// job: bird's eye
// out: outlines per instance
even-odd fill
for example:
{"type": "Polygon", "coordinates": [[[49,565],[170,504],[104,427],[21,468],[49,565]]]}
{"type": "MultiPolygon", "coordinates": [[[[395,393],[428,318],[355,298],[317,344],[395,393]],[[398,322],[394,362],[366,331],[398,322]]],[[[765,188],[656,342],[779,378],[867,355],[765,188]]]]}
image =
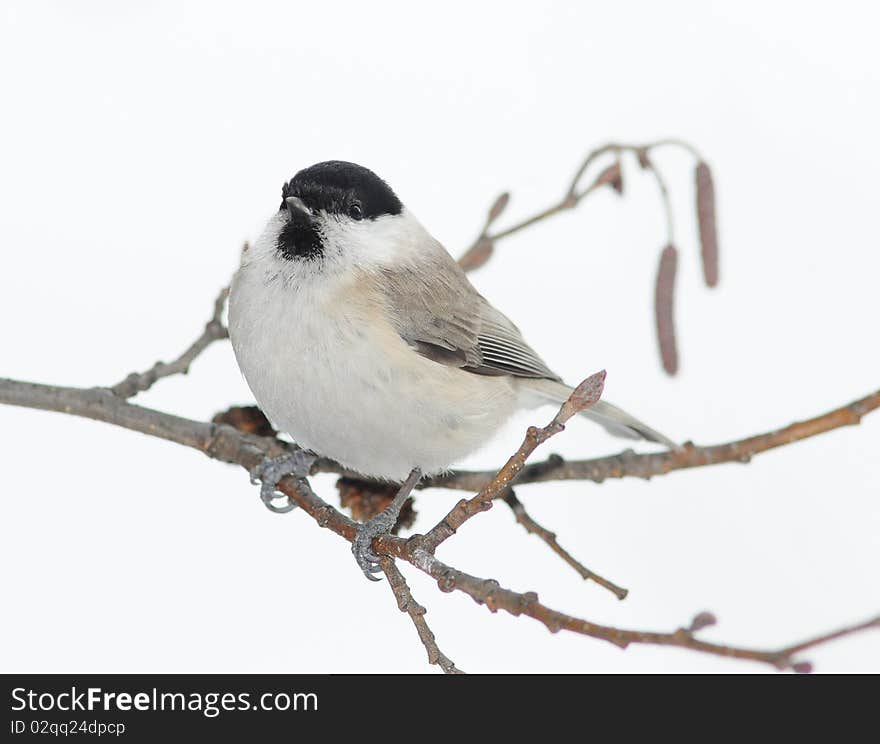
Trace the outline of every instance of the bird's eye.
{"type": "Polygon", "coordinates": [[[354,203],[349,206],[348,213],[351,218],[359,221],[363,219],[363,213],[361,205],[358,203],[354,203]]]}

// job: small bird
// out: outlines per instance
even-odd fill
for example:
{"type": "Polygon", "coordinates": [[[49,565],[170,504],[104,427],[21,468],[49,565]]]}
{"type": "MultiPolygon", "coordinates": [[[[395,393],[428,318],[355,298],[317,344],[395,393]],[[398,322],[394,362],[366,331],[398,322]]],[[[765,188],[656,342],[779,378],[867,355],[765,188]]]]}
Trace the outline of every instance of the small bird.
{"type": "MultiPolygon", "coordinates": [[[[368,579],[380,570],[371,539],[391,530],[407,497],[422,475],[437,474],[483,445],[517,408],[563,403],[572,391],[526,342],[517,327],[478,293],[454,259],[403,205],[389,185],[369,169],[347,162],[329,160],[304,169],[282,186],[282,202],[257,241],[245,251],[230,289],[229,333],[238,364],[262,411],[304,450],[331,459],[365,476],[404,484],[390,507],[360,527],[351,550],[368,579]]],[[[676,446],[674,442],[608,402],[601,401],[582,412],[614,435],[676,446]]],[[[262,498],[271,508],[275,485],[285,474],[303,474],[304,459],[298,454],[265,462],[253,474],[263,482],[262,498]]]]}

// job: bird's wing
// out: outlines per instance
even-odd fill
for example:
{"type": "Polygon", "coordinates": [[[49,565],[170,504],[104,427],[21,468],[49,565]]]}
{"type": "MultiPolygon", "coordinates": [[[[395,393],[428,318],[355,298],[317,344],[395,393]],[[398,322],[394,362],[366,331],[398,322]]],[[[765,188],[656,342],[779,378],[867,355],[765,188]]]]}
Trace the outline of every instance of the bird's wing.
{"type": "MultiPolygon", "coordinates": [[[[473,287],[461,269],[440,246],[443,255],[429,256],[420,262],[418,269],[396,267],[384,270],[377,284],[387,303],[388,316],[400,336],[417,352],[438,363],[459,368],[475,374],[514,376],[533,380],[526,386],[530,393],[547,402],[561,404],[573,392],[541,359],[525,341],[516,326],[505,316],[489,304],[473,287]]],[[[600,401],[582,413],[603,426],[611,434],[628,438],[642,438],[676,448],[674,442],[606,401],[600,401]]]]}
{"type": "Polygon", "coordinates": [[[419,353],[436,362],[478,374],[533,378],[560,379],[524,340],[518,328],[505,316],[493,307],[477,292],[463,272],[445,250],[438,246],[441,251],[432,256],[416,270],[405,267],[384,270],[378,284],[388,303],[390,320],[402,338],[419,353]]]}
{"type": "Polygon", "coordinates": [[[481,327],[477,339],[477,345],[483,364],[471,371],[484,374],[503,373],[518,377],[541,378],[560,380],[559,376],[554,373],[525,341],[519,330],[509,319],[480,296],[481,304],[480,309],[481,327]]]}

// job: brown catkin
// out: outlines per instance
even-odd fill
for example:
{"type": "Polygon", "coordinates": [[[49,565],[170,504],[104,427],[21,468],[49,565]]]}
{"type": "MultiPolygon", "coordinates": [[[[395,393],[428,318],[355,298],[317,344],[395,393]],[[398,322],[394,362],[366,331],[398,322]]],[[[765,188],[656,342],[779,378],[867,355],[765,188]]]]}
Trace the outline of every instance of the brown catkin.
{"type": "Polygon", "coordinates": [[[710,287],[716,286],[719,280],[719,263],[716,221],[714,184],[710,168],[705,162],[701,161],[696,165],[695,174],[697,212],[704,278],[706,283],[710,287]]]}
{"type": "Polygon", "coordinates": [[[660,255],[655,288],[655,313],[657,336],[661,359],[664,370],[670,375],[675,375],[678,369],[678,355],[674,324],[674,288],[677,269],[678,253],[674,245],[669,244],[663,250],[660,255]]]}

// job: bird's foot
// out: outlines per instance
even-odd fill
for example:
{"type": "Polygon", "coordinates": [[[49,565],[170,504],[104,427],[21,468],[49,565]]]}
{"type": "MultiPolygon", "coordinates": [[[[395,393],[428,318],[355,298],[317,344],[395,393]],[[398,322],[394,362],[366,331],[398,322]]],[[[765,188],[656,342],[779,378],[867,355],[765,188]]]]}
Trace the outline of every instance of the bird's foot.
{"type": "Polygon", "coordinates": [[[372,542],[375,537],[383,536],[389,534],[399,518],[400,512],[404,503],[421,477],[421,470],[415,467],[401,487],[391,504],[376,516],[364,523],[358,525],[356,536],[352,543],[352,552],[356,561],[366,577],[372,581],[380,581],[373,574],[380,572],[381,568],[379,564],[380,557],[372,551],[372,542]]]}
{"type": "Polygon", "coordinates": [[[373,581],[380,581],[373,574],[382,570],[379,564],[380,557],[372,551],[372,540],[376,537],[389,534],[397,520],[397,515],[389,515],[389,509],[385,509],[380,514],[366,522],[358,525],[356,537],[352,543],[352,552],[359,566],[367,578],[373,581]]]}
{"type": "Polygon", "coordinates": [[[286,513],[296,508],[296,504],[286,496],[287,503],[280,505],[273,503],[278,495],[276,488],[279,481],[286,476],[291,475],[302,478],[308,475],[316,456],[303,450],[297,450],[278,457],[272,458],[267,457],[259,464],[250,471],[251,484],[261,483],[260,496],[265,506],[274,513],[286,513]]]}

